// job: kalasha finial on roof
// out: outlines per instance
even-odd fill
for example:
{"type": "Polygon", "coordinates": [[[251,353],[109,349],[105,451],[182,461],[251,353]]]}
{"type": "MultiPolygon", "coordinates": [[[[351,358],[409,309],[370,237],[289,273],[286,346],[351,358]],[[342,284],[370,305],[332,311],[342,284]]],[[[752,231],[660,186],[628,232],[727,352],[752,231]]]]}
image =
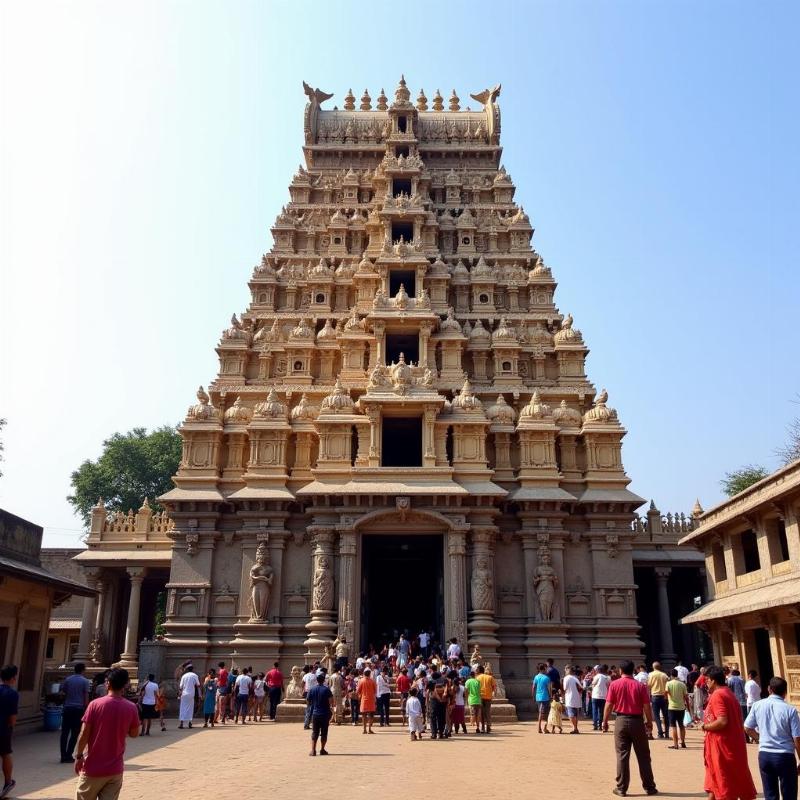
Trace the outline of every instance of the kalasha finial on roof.
{"type": "Polygon", "coordinates": [[[416,106],[419,111],[424,111],[428,110],[427,101],[427,97],[425,96],[424,89],[421,89],[417,101],[416,106]]]}
{"type": "Polygon", "coordinates": [[[460,111],[460,100],[456,92],[453,88],[451,96],[449,100],[449,111],[460,111]]]}
{"type": "Polygon", "coordinates": [[[696,518],[704,514],[704,509],[700,503],[699,498],[697,498],[694,505],[692,509],[692,517],[696,518]]]}
{"type": "Polygon", "coordinates": [[[371,98],[367,89],[365,89],[361,99],[360,110],[365,111],[371,110],[371,98]]]}
{"type": "Polygon", "coordinates": [[[401,73],[401,77],[395,92],[395,100],[398,105],[404,105],[409,103],[410,99],[410,92],[408,89],[403,75],[401,73]]]}
{"type": "Polygon", "coordinates": [[[383,88],[381,88],[380,94],[377,100],[377,104],[376,108],[380,111],[386,111],[388,108],[388,99],[383,88]]]}
{"type": "Polygon", "coordinates": [[[442,111],[444,110],[442,94],[441,96],[440,92],[438,88],[433,99],[433,111],[442,111]]]}
{"type": "Polygon", "coordinates": [[[347,94],[344,100],[344,110],[355,110],[355,98],[353,94],[352,89],[349,89],[347,94]]]}

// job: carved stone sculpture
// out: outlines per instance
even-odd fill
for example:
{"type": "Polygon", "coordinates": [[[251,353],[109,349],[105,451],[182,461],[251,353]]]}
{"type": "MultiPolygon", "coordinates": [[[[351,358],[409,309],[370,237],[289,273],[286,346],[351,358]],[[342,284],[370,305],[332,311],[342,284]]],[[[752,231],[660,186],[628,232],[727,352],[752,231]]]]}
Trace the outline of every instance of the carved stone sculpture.
{"type": "Polygon", "coordinates": [[[471,584],[471,592],[472,606],[474,610],[492,610],[494,606],[493,587],[493,580],[489,566],[489,562],[487,556],[478,556],[472,573],[471,584]]]}
{"type": "Polygon", "coordinates": [[[333,609],[334,593],[334,585],[333,576],[328,557],[323,555],[319,559],[313,580],[313,609],[327,611],[333,609]]]}
{"type": "Polygon", "coordinates": [[[303,699],[303,695],[304,689],[302,679],[302,671],[300,667],[296,665],[291,668],[291,678],[286,688],[286,700],[299,700],[303,699]]]}
{"type": "Polygon", "coordinates": [[[551,558],[549,549],[543,547],[540,552],[539,561],[533,580],[534,587],[537,594],[541,620],[550,621],[555,618],[556,600],[556,589],[558,582],[558,578],[551,564],[551,558]]]}
{"type": "Polygon", "coordinates": [[[272,584],[274,579],[272,567],[267,562],[267,551],[266,546],[263,542],[258,545],[256,556],[256,562],[250,570],[250,600],[251,614],[250,621],[265,621],[267,617],[272,584]]]}

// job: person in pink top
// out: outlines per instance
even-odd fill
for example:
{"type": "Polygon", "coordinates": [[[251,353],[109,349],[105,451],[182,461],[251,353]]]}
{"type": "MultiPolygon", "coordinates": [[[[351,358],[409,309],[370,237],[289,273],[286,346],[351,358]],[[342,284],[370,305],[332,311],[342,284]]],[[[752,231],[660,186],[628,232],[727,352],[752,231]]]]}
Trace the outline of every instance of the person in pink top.
{"type": "Polygon", "coordinates": [[[122,788],[126,737],[135,738],[139,735],[140,724],[137,706],[122,696],[129,681],[128,670],[116,668],[110,671],[107,678],[108,691],[106,695],[91,701],[83,715],[81,732],[75,749],[75,769],[79,777],[76,792],[76,800],[116,800],[122,788]]]}

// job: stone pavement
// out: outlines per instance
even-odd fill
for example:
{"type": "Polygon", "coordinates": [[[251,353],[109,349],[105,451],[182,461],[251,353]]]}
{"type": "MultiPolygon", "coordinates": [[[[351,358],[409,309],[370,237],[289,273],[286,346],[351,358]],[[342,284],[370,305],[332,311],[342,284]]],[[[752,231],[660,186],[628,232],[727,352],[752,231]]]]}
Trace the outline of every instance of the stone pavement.
{"type": "MultiPolygon", "coordinates": [[[[376,735],[366,736],[350,725],[332,728],[329,743],[330,757],[309,758],[309,734],[300,725],[267,723],[178,731],[172,719],[167,734],[154,730],[152,736],[128,742],[123,799],[187,800],[198,797],[233,800],[267,795],[272,800],[350,800],[354,798],[395,796],[412,797],[430,796],[467,797],[483,800],[526,800],[567,795],[572,800],[595,800],[612,796],[615,765],[612,735],[593,733],[589,724],[581,722],[582,735],[538,735],[533,722],[497,727],[491,736],[469,735],[448,740],[412,742],[401,727],[375,728],[376,735]]],[[[56,800],[74,797],[75,778],[71,766],[58,764],[58,734],[38,733],[18,737],[15,743],[17,798],[56,800]]],[[[663,798],[703,798],[702,733],[689,731],[686,751],[668,751],[665,741],[650,742],[657,785],[663,798]]],[[[757,787],[761,787],[755,746],[748,746],[749,762],[757,787]]],[[[645,797],[640,784],[634,779],[628,796],[645,797]]],[[[634,760],[631,773],[638,776],[634,760]]]]}

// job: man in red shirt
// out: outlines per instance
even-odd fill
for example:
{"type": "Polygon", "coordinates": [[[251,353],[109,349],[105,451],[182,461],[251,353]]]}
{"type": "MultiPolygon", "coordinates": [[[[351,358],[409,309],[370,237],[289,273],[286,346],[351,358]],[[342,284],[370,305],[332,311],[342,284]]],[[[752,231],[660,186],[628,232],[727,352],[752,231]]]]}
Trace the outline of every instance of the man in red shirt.
{"type": "Polygon", "coordinates": [[[630,754],[632,746],[636,755],[643,787],[647,795],[658,795],[653,775],[647,734],[652,732],[653,718],[649,694],[646,686],[633,678],[634,666],[633,661],[624,661],[621,666],[622,677],[609,685],[603,717],[602,731],[607,732],[610,713],[616,712],[614,731],[614,741],[617,760],[617,786],[611,791],[618,796],[626,796],[630,781],[630,754]],[[647,721],[647,733],[643,719],[643,714],[647,721]]]}
{"type": "Polygon", "coordinates": [[[228,681],[229,683],[229,671],[226,669],[224,660],[218,663],[217,684],[216,716],[214,721],[224,725],[228,714],[229,690],[228,681]]]}
{"type": "Polygon", "coordinates": [[[268,672],[265,679],[269,698],[269,719],[275,722],[277,707],[281,699],[283,687],[284,678],[279,668],[279,662],[274,662],[273,669],[268,672]]]}
{"type": "Polygon", "coordinates": [[[79,776],[75,800],[95,800],[100,796],[105,800],[116,800],[122,788],[126,737],[135,738],[139,735],[140,724],[137,706],[122,696],[129,681],[129,675],[126,669],[116,668],[110,671],[107,678],[108,691],[106,695],[91,701],[83,715],[81,732],[75,750],[75,769],[79,776]]]}
{"type": "Polygon", "coordinates": [[[401,705],[402,723],[404,726],[407,722],[406,707],[412,682],[408,676],[407,669],[402,667],[396,681],[396,690],[401,694],[401,705]]]}

